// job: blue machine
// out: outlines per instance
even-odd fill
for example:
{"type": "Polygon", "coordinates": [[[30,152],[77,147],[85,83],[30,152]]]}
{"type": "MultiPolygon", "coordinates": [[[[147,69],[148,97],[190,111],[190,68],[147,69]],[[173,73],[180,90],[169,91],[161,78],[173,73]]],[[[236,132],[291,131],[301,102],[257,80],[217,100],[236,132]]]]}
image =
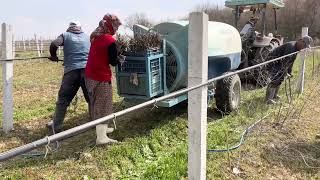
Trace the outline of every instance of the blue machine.
{"type": "MultiPolygon", "coordinates": [[[[143,33],[148,33],[152,31],[160,34],[164,39],[163,47],[158,54],[146,53],[142,56],[136,55],[131,55],[127,56],[125,65],[117,67],[116,73],[119,95],[128,99],[142,99],[147,100],[159,96],[187,87],[188,57],[188,21],[178,21],[159,24],[150,29],[137,24],[134,28],[134,34],[143,33]],[[158,61],[156,68],[152,65],[154,61],[158,61]],[[155,91],[151,90],[156,86],[155,91]]],[[[238,68],[241,61],[241,39],[238,31],[230,25],[218,22],[209,22],[208,27],[208,78],[211,79],[238,68]]],[[[236,75],[217,82],[214,87],[209,88],[209,94],[214,94],[218,108],[224,111],[231,111],[239,107],[240,101],[241,82],[239,77],[236,75]]],[[[156,105],[166,107],[171,107],[187,99],[187,94],[161,102],[156,105]]]]}

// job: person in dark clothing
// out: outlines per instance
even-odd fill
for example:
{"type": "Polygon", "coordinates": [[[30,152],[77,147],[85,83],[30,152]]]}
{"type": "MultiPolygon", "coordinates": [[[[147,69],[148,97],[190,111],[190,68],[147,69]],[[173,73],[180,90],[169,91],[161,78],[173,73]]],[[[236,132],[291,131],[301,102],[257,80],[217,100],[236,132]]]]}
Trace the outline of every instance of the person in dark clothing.
{"type": "MultiPolygon", "coordinates": [[[[286,76],[290,78],[291,76],[292,78],[292,68],[297,55],[298,54],[295,54],[274,62],[267,65],[267,71],[268,71],[271,82],[269,84],[267,88],[266,95],[266,100],[268,104],[274,104],[280,97],[278,96],[278,92],[280,88],[280,86],[284,80],[286,76]]],[[[305,48],[310,48],[310,45],[313,39],[309,36],[305,36],[297,41],[293,41],[283,44],[283,45],[276,48],[269,54],[268,58],[269,60],[281,57],[301,50],[305,48]]]]}
{"type": "Polygon", "coordinates": [[[67,108],[70,104],[72,100],[76,95],[80,87],[81,87],[86,101],[89,102],[89,98],[87,90],[85,84],[85,67],[87,63],[88,56],[90,47],[90,40],[89,36],[85,34],[82,30],[81,25],[78,21],[70,22],[69,26],[66,32],[62,34],[55,40],[51,43],[50,48],[50,55],[49,59],[53,61],[58,61],[57,50],[59,46],[63,46],[64,58],[64,73],[60,89],[59,88],[58,98],[54,115],[53,121],[49,122],[47,126],[53,134],[61,131],[67,108]]]}

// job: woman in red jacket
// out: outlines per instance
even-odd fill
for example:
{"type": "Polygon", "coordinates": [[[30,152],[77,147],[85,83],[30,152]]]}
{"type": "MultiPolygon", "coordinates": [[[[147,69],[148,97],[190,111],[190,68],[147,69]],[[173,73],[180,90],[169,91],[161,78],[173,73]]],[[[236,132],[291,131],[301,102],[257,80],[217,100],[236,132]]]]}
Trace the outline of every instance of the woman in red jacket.
{"type": "MultiPolygon", "coordinates": [[[[99,27],[97,27],[95,31],[90,35],[91,45],[88,60],[85,71],[86,79],[86,85],[88,90],[90,102],[89,109],[90,114],[92,121],[106,116],[113,112],[112,107],[112,73],[110,68],[110,64],[115,67],[118,63],[118,54],[115,42],[114,36],[122,22],[115,16],[108,13],[99,23],[99,27]]],[[[96,144],[100,145],[101,144],[112,143],[117,141],[112,139],[107,136],[107,133],[113,132],[113,128],[108,128],[108,124],[101,124],[96,126],[96,131],[97,135],[96,144]]]]}

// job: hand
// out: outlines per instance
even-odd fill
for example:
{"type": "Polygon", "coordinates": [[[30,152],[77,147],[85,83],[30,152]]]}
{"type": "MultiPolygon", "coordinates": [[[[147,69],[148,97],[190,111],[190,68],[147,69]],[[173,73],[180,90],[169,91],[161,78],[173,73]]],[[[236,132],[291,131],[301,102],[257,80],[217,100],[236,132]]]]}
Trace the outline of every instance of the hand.
{"type": "Polygon", "coordinates": [[[288,73],[287,74],[287,78],[292,78],[294,76],[292,74],[288,73]]]}
{"type": "Polygon", "coordinates": [[[121,65],[122,66],[125,61],[126,56],[120,54],[120,56],[119,54],[117,58],[121,65]]]}
{"type": "Polygon", "coordinates": [[[49,57],[48,58],[48,59],[54,62],[58,62],[59,60],[57,56],[53,56],[55,57],[51,56],[49,57]]]}
{"type": "Polygon", "coordinates": [[[118,55],[119,54],[123,54],[121,53],[126,52],[127,46],[124,42],[116,42],[116,47],[118,55]]]}

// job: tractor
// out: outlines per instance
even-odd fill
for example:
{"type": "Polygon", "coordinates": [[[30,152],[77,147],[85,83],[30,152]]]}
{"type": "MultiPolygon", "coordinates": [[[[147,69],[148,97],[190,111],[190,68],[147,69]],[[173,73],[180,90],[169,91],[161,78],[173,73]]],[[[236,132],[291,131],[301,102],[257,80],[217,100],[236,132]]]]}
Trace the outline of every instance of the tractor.
{"type": "MultiPolygon", "coordinates": [[[[251,12],[253,17],[257,17],[262,16],[262,22],[261,33],[254,31],[255,35],[251,39],[247,39],[242,36],[242,44],[241,63],[238,69],[246,68],[266,61],[269,53],[274,49],[279,46],[283,44],[283,38],[279,35],[277,33],[278,28],[277,23],[277,10],[284,7],[284,3],[280,0],[225,0],[225,6],[233,9],[233,12],[235,16],[235,22],[234,26],[239,30],[239,21],[242,13],[251,12]],[[273,10],[274,16],[274,22],[275,28],[274,33],[270,33],[266,34],[266,12],[272,10],[273,10]]],[[[268,82],[268,78],[267,73],[264,67],[260,67],[251,71],[244,73],[240,75],[241,79],[244,80],[254,81],[256,85],[261,87],[265,86],[268,82]]]]}

